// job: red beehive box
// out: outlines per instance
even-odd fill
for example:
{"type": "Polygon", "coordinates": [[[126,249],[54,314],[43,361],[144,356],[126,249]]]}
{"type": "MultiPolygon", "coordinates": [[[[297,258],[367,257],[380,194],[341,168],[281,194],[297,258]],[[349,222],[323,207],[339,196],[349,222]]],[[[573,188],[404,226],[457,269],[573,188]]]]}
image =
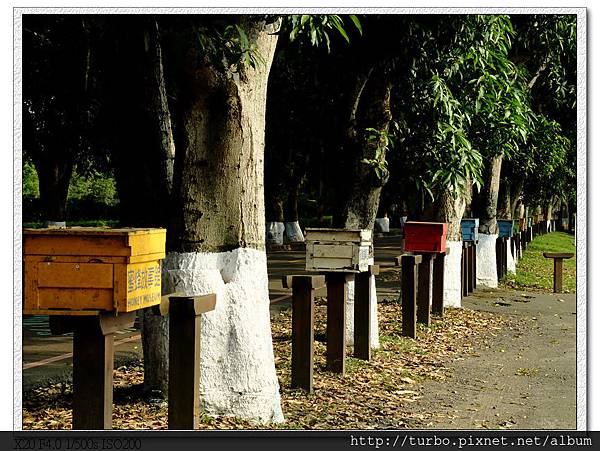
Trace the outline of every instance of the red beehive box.
{"type": "Polygon", "coordinates": [[[426,252],[445,252],[446,247],[447,225],[446,223],[407,221],[404,226],[405,246],[405,251],[426,252]]]}

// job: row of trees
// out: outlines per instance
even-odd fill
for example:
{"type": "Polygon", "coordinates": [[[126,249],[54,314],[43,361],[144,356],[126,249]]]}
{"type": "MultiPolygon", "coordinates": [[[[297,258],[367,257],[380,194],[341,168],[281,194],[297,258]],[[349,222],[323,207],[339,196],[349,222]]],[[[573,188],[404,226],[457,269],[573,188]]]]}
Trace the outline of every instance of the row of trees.
{"type": "MultiPolygon", "coordinates": [[[[208,412],[278,421],[282,418],[270,339],[265,241],[265,217],[268,222],[297,221],[300,193],[316,198],[322,212],[331,211],[335,227],[372,228],[375,218],[404,201],[413,219],[435,219],[449,223],[449,241],[460,242],[460,218],[466,213],[480,218],[480,232],[491,237],[480,251],[492,255],[497,216],[511,217],[519,201],[549,209],[559,199],[568,202],[575,188],[575,16],[436,15],[424,16],[367,15],[229,16],[25,16],[23,19],[23,149],[38,171],[48,221],[64,221],[66,190],[74,165],[80,173],[97,166],[115,170],[123,223],[130,226],[162,226],[168,229],[167,257],[163,265],[163,287],[192,294],[218,293],[218,308],[203,320],[202,403],[208,412]]],[[[166,321],[145,311],[143,318],[145,386],[158,394],[166,392],[166,321]]]]}

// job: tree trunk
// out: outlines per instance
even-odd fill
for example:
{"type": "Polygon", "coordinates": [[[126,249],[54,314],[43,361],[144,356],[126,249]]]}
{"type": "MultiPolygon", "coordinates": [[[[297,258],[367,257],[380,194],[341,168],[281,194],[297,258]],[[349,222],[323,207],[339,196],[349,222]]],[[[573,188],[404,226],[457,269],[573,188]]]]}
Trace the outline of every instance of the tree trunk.
{"type": "Polygon", "coordinates": [[[265,219],[263,174],[265,115],[267,80],[277,39],[273,27],[251,23],[251,16],[244,25],[250,42],[263,59],[255,69],[246,66],[239,73],[227,72],[212,65],[199,54],[196,39],[182,37],[173,43],[183,52],[180,83],[176,109],[175,142],[177,148],[173,189],[175,206],[168,241],[168,254],[163,265],[163,279],[170,290],[193,295],[217,293],[217,309],[202,316],[201,393],[201,408],[210,414],[230,416],[263,421],[283,421],[278,381],[276,377],[270,327],[268,285],[265,245],[265,219]]]}
{"type": "Polygon", "coordinates": [[[477,284],[480,285],[495,288],[498,284],[496,265],[496,239],[498,238],[497,213],[498,197],[500,181],[500,176],[503,156],[499,155],[491,158],[486,163],[483,188],[478,198],[477,207],[477,211],[479,219],[479,242],[477,246],[477,284]]]}
{"type": "MultiPolygon", "coordinates": [[[[173,164],[175,151],[164,76],[162,52],[157,22],[151,18],[133,21],[117,22],[117,49],[113,55],[118,63],[112,76],[116,94],[112,108],[116,123],[114,128],[117,133],[116,147],[117,181],[121,202],[121,221],[125,226],[152,227],[166,227],[173,174],[173,164]],[[122,102],[122,98],[130,98],[131,102],[122,102]]],[[[157,315],[149,308],[139,311],[141,326],[144,366],[144,392],[156,399],[166,398],[168,390],[168,318],[157,315]]]]}
{"type": "Polygon", "coordinates": [[[502,219],[512,219],[511,196],[511,190],[512,186],[511,181],[506,178],[501,178],[500,183],[498,197],[498,201],[497,218],[502,219]]]}
{"type": "MultiPolygon", "coordinates": [[[[348,166],[351,170],[347,177],[343,177],[346,181],[351,180],[350,189],[339,187],[344,206],[339,221],[342,228],[349,229],[366,229],[373,230],[382,187],[387,181],[387,173],[376,174],[374,167],[363,162],[362,159],[373,159],[379,162],[385,162],[386,152],[383,140],[388,131],[389,125],[392,118],[390,106],[391,83],[383,67],[368,72],[368,76],[359,76],[356,81],[355,97],[351,103],[350,122],[343,151],[352,159],[348,166]],[[373,132],[366,132],[367,128],[376,129],[381,138],[369,139],[365,137],[365,133],[369,135],[373,132]]],[[[372,297],[370,301],[372,318],[370,344],[371,348],[379,348],[379,341],[375,277],[371,275],[372,297]]],[[[348,344],[353,344],[354,328],[354,284],[350,283],[346,320],[346,332],[348,344]]]]}
{"type": "Polygon", "coordinates": [[[511,192],[510,204],[510,208],[511,216],[507,216],[510,218],[520,217],[516,213],[517,206],[519,202],[523,190],[524,184],[524,178],[521,177],[514,181],[511,192]]]}
{"type": "Polygon", "coordinates": [[[299,224],[298,209],[298,200],[300,187],[305,168],[296,167],[295,172],[296,172],[290,181],[290,184],[286,201],[284,205],[285,230],[284,241],[290,243],[295,243],[304,242],[304,236],[299,224]]]}
{"type": "Polygon", "coordinates": [[[391,118],[390,103],[391,83],[383,70],[379,69],[374,72],[368,80],[366,87],[357,91],[360,95],[358,106],[364,104],[362,117],[358,118],[358,125],[350,124],[349,137],[345,146],[349,154],[353,156],[351,167],[352,173],[348,174],[351,181],[351,188],[347,192],[342,215],[343,228],[350,228],[373,229],[374,223],[378,209],[382,186],[387,182],[387,171],[378,176],[372,166],[363,162],[363,159],[375,160],[379,163],[385,161],[386,151],[383,147],[383,136],[387,134],[391,118]],[[376,129],[382,138],[368,139],[363,136],[367,128],[376,129]]]}
{"type": "Polygon", "coordinates": [[[42,218],[47,223],[61,223],[66,221],[66,206],[68,191],[73,169],[73,162],[71,157],[64,155],[55,149],[46,149],[46,153],[39,159],[35,163],[36,168],[39,180],[40,200],[42,207],[42,218]]]}
{"type": "MultiPolygon", "coordinates": [[[[157,21],[151,20],[148,27],[144,32],[145,54],[145,71],[144,83],[146,103],[146,115],[151,125],[150,130],[154,130],[154,142],[158,145],[159,161],[159,197],[165,200],[170,198],[172,186],[175,149],[173,137],[164,76],[162,51],[157,21]]],[[[140,312],[142,341],[144,360],[144,392],[163,399],[168,392],[169,351],[168,340],[169,320],[168,316],[163,317],[150,309],[145,309],[140,312]]],[[[166,218],[161,217],[159,226],[166,226],[166,218]]]]}
{"type": "Polygon", "coordinates": [[[449,254],[445,257],[444,274],[443,304],[447,307],[460,307],[462,298],[461,279],[461,263],[462,247],[461,220],[466,208],[466,199],[464,195],[454,196],[448,188],[437,196],[435,208],[436,215],[434,219],[440,222],[444,222],[448,224],[448,232],[446,245],[449,249],[449,254]]]}

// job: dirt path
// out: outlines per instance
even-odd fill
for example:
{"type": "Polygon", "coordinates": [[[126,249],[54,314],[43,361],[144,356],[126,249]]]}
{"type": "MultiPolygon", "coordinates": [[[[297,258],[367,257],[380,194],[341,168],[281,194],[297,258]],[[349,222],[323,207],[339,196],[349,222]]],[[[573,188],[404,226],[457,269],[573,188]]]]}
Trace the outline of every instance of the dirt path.
{"type": "Polygon", "coordinates": [[[512,316],[520,321],[514,328],[484,339],[475,350],[475,355],[458,359],[451,364],[452,376],[444,381],[428,381],[421,386],[422,399],[410,406],[411,416],[418,418],[409,427],[444,429],[508,428],[521,429],[567,429],[576,428],[576,299],[574,294],[555,294],[537,293],[509,290],[481,290],[463,300],[463,307],[512,316]]]}

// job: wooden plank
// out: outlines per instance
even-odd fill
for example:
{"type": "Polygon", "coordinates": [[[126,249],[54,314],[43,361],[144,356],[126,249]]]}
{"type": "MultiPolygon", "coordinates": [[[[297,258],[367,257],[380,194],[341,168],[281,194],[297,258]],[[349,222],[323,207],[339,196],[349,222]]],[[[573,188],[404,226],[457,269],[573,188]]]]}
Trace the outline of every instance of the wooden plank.
{"type": "Polygon", "coordinates": [[[443,307],[443,297],[445,262],[446,253],[437,254],[433,262],[433,278],[432,301],[432,314],[443,317],[444,308],[443,307]]]}
{"type": "Polygon", "coordinates": [[[544,252],[543,255],[547,258],[554,258],[569,259],[573,257],[575,253],[553,252],[544,252]]]}
{"type": "Polygon", "coordinates": [[[73,348],[73,429],[111,429],[112,423],[113,379],[114,359],[114,334],[104,335],[99,325],[99,317],[79,317],[74,331],[73,348]]]}
{"type": "Polygon", "coordinates": [[[329,242],[328,241],[345,242],[344,241],[353,243],[370,242],[372,241],[372,230],[366,229],[352,229],[318,228],[306,228],[306,241],[310,242],[315,241],[329,242]]]}
{"type": "Polygon", "coordinates": [[[38,264],[38,287],[65,288],[113,288],[113,265],[97,263],[59,263],[47,262],[38,264]]]}
{"type": "Polygon", "coordinates": [[[314,298],[313,279],[309,276],[294,276],[292,283],[293,288],[292,303],[292,364],[291,387],[303,389],[310,393],[313,393],[313,379],[314,357],[313,345],[314,343],[314,298]]]}
{"type": "Polygon", "coordinates": [[[113,310],[113,289],[93,289],[71,288],[43,288],[37,290],[37,307],[41,309],[52,309],[93,310],[101,310],[108,311],[113,310]]]}
{"type": "Polygon", "coordinates": [[[318,270],[329,271],[331,270],[347,272],[348,271],[353,271],[352,259],[330,258],[321,257],[316,259],[307,256],[306,263],[306,270],[318,270]]]}
{"type": "Polygon", "coordinates": [[[312,253],[314,258],[337,258],[350,259],[353,257],[354,245],[350,245],[314,244],[312,253]]]}
{"type": "Polygon", "coordinates": [[[346,344],[345,327],[345,310],[348,296],[347,279],[347,274],[343,273],[336,273],[326,272],[327,293],[327,369],[332,372],[344,374],[345,370],[345,348],[346,344]]]}
{"type": "Polygon", "coordinates": [[[38,235],[30,236],[24,235],[23,251],[25,255],[80,255],[101,257],[106,256],[129,256],[131,251],[129,247],[125,244],[126,240],[126,236],[50,236],[38,235]]]}
{"type": "Polygon", "coordinates": [[[422,261],[419,267],[418,274],[417,305],[417,322],[424,324],[429,327],[431,323],[430,313],[431,305],[431,276],[435,255],[425,253],[421,255],[422,257],[422,261]]]}
{"type": "Polygon", "coordinates": [[[32,310],[26,309],[23,310],[23,315],[48,315],[51,317],[55,315],[70,316],[97,316],[103,312],[100,310],[79,310],[57,309],[34,309],[32,310]]]}
{"type": "Polygon", "coordinates": [[[161,254],[161,260],[165,255],[166,229],[158,229],[152,233],[144,234],[133,234],[127,236],[127,244],[130,248],[130,256],[137,256],[149,254],[161,254]]]}
{"type": "Polygon", "coordinates": [[[168,409],[168,428],[184,430],[189,429],[197,429],[199,420],[200,408],[199,392],[200,372],[200,358],[201,316],[195,313],[194,303],[189,298],[176,298],[171,300],[169,307],[169,386],[168,409]]]}
{"type": "Polygon", "coordinates": [[[421,255],[402,255],[402,335],[416,338],[416,313],[418,278],[418,265],[421,261],[421,255]]]}
{"type": "Polygon", "coordinates": [[[371,356],[370,338],[371,332],[371,314],[370,301],[372,293],[371,280],[371,276],[370,271],[358,273],[355,276],[354,322],[354,357],[363,360],[370,360],[371,356]]]}

